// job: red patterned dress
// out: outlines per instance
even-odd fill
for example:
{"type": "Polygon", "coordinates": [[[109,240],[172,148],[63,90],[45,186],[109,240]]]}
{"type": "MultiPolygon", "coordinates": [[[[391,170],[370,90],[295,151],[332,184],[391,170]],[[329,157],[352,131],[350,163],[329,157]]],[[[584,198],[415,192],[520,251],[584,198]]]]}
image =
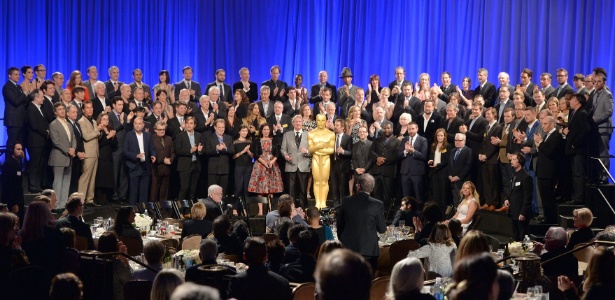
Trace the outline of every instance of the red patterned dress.
{"type": "Polygon", "coordinates": [[[274,158],[272,140],[270,139],[260,139],[260,145],[263,153],[258,156],[258,151],[254,152],[255,156],[255,161],[251,177],[249,183],[248,192],[260,194],[270,194],[283,192],[283,185],[281,173],[277,162],[274,163],[270,169],[266,168],[262,163],[258,161],[259,157],[263,160],[267,162],[274,158]]]}

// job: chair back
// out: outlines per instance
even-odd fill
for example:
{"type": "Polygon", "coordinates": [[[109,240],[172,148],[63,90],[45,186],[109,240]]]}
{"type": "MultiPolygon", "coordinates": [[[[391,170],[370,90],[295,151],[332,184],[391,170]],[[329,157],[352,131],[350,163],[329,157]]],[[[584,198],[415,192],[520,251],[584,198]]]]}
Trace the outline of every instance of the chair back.
{"type": "Polygon", "coordinates": [[[124,298],[134,300],[149,300],[153,282],[149,281],[139,280],[132,280],[125,283],[123,288],[124,298]]]}
{"type": "Polygon", "coordinates": [[[183,239],[182,246],[182,250],[195,249],[199,249],[202,238],[202,236],[198,234],[194,234],[196,235],[191,235],[183,239]]]}
{"type": "Polygon", "coordinates": [[[315,289],[315,283],[311,282],[306,282],[308,283],[303,283],[299,285],[293,289],[292,294],[293,300],[312,300],[314,299],[315,289]]]}
{"type": "Polygon", "coordinates": [[[160,210],[161,213],[164,218],[173,218],[180,219],[180,215],[179,210],[174,202],[169,200],[162,200],[158,202],[160,210]]]}
{"type": "Polygon", "coordinates": [[[271,241],[278,240],[279,240],[279,236],[277,234],[273,233],[266,233],[262,235],[262,237],[266,244],[267,243],[271,241]]]}
{"type": "Polygon", "coordinates": [[[479,223],[481,222],[482,218],[478,213],[475,213],[472,219],[472,221],[470,225],[468,225],[467,230],[466,232],[470,230],[472,230],[478,227],[479,223]]]}
{"type": "Polygon", "coordinates": [[[409,251],[418,249],[420,246],[420,244],[414,240],[409,239],[407,240],[400,240],[395,242],[391,244],[390,249],[391,266],[393,266],[398,262],[407,257],[409,251]]]}
{"type": "Polygon", "coordinates": [[[165,247],[169,247],[170,250],[175,249],[177,252],[179,249],[179,240],[175,239],[176,238],[173,238],[169,239],[164,239],[160,241],[165,247]]]}
{"type": "MultiPolygon", "coordinates": [[[[592,245],[581,250],[577,251],[573,253],[579,262],[589,263],[589,262],[591,258],[594,254],[595,253],[595,249],[592,245]]],[[[581,243],[576,245],[575,245],[574,249],[587,245],[587,243],[581,243]]]]}
{"type": "Polygon", "coordinates": [[[139,240],[134,238],[126,237],[119,237],[119,239],[127,248],[127,254],[130,256],[135,256],[139,255],[143,253],[143,245],[142,241],[139,240]]]}
{"type": "Polygon", "coordinates": [[[76,249],[80,251],[88,250],[88,245],[87,240],[85,237],[81,236],[76,236],[75,243],[75,249],[76,249]]]}
{"type": "Polygon", "coordinates": [[[166,218],[162,220],[165,221],[169,224],[167,225],[172,225],[176,228],[182,229],[183,227],[183,222],[180,221],[182,220],[170,218],[166,218]]]}
{"type": "Polygon", "coordinates": [[[452,218],[456,212],[456,208],[454,206],[450,205],[446,207],[445,214],[445,218],[448,219],[452,218]]]}
{"type": "Polygon", "coordinates": [[[182,219],[189,219],[191,218],[191,214],[192,202],[189,200],[179,200],[175,201],[176,206],[178,209],[182,219]]]}
{"type": "Polygon", "coordinates": [[[142,206],[144,211],[147,210],[149,215],[157,219],[162,219],[162,215],[158,206],[157,202],[144,202],[146,203],[142,203],[142,206]]]}
{"type": "Polygon", "coordinates": [[[373,300],[381,300],[385,299],[385,297],[388,287],[390,279],[390,277],[386,276],[384,277],[379,277],[372,280],[370,292],[370,299],[373,300]]]}

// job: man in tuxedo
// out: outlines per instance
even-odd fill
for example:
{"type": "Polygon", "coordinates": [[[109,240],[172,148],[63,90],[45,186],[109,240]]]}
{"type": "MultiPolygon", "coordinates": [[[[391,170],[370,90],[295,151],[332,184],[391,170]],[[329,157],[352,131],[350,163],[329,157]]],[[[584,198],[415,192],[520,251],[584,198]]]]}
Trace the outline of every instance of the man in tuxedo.
{"type": "Polygon", "coordinates": [[[475,89],[475,94],[479,94],[483,96],[485,101],[485,107],[491,107],[495,105],[495,100],[497,96],[496,88],[492,83],[488,82],[488,72],[485,68],[480,68],[477,75],[479,84],[475,89]]]}
{"type": "Polygon", "coordinates": [[[307,188],[307,183],[310,172],[310,154],[308,150],[307,133],[302,131],[302,127],[303,121],[301,115],[295,115],[292,120],[293,129],[284,133],[280,151],[285,161],[285,170],[288,186],[289,194],[296,199],[300,199],[301,203],[301,207],[307,207],[307,198],[306,194],[307,188]]]}
{"type": "Polygon", "coordinates": [[[108,113],[112,110],[111,99],[105,96],[106,92],[105,85],[104,83],[100,81],[93,85],[94,92],[93,96],[91,100],[93,107],[93,119],[97,119],[100,114],[104,111],[108,113]]]}
{"type": "MultiPolygon", "coordinates": [[[[171,137],[174,141],[178,133],[185,131],[185,124],[186,118],[185,114],[187,110],[187,106],[184,102],[180,102],[176,104],[176,113],[174,117],[169,119],[167,122],[166,135],[171,137]]],[[[196,118],[195,121],[196,123],[196,118]]]]}
{"type": "Polygon", "coordinates": [[[271,101],[270,96],[270,87],[267,85],[263,85],[262,84],[260,93],[261,97],[260,101],[257,101],[257,105],[259,106],[259,110],[261,115],[261,117],[267,118],[273,114],[274,108],[274,103],[271,101]]]}
{"type": "Polygon", "coordinates": [[[135,94],[134,93],[137,88],[141,88],[143,90],[144,94],[144,98],[152,98],[152,93],[151,89],[149,85],[142,82],[143,77],[143,73],[140,69],[136,68],[138,69],[133,70],[132,74],[134,81],[131,83],[129,85],[131,89],[131,93],[135,94]]]}
{"type": "MultiPolygon", "coordinates": [[[[261,84],[261,96],[262,98],[263,87],[266,86],[268,87],[271,95],[271,100],[275,102],[275,101],[279,101],[286,102],[287,98],[285,93],[288,86],[286,82],[279,80],[280,75],[281,71],[280,66],[275,65],[270,68],[270,76],[271,76],[269,80],[265,81],[261,84]]],[[[261,115],[263,110],[261,108],[261,115]]]]}
{"type": "Polygon", "coordinates": [[[155,163],[156,159],[156,154],[154,146],[152,142],[150,134],[144,131],[144,122],[142,118],[135,118],[132,131],[126,133],[125,141],[123,147],[124,155],[128,169],[130,184],[130,192],[129,201],[130,205],[140,204],[147,202],[151,170],[151,164],[155,163]]]}
{"type": "Polygon", "coordinates": [[[190,66],[186,66],[182,69],[184,80],[180,81],[175,84],[175,99],[179,99],[179,95],[181,90],[185,89],[189,91],[189,96],[190,94],[189,101],[192,102],[197,102],[200,98],[202,94],[201,88],[198,82],[192,80],[193,75],[193,71],[190,66]]]}
{"type": "MultiPolygon", "coordinates": [[[[513,100],[512,96],[515,90],[515,86],[511,85],[510,82],[510,76],[508,73],[504,72],[500,72],[498,75],[498,80],[500,84],[500,88],[499,86],[497,90],[497,95],[500,95],[500,90],[504,87],[508,87],[509,95],[509,100],[513,100]]],[[[501,97],[497,101],[496,105],[502,101],[501,97]]],[[[501,117],[500,113],[497,115],[501,117]]]]}
{"type": "Polygon", "coordinates": [[[434,112],[434,102],[430,100],[425,100],[424,102],[423,113],[416,117],[416,123],[419,125],[418,134],[424,137],[428,140],[429,145],[433,144],[434,138],[435,133],[438,128],[441,128],[441,123],[442,123],[440,115],[434,112]]]}
{"type": "Polygon", "coordinates": [[[541,74],[540,79],[541,88],[544,93],[544,95],[549,95],[549,96],[556,90],[551,85],[552,79],[552,75],[549,73],[547,73],[546,72],[541,74]]]}
{"type": "Polygon", "coordinates": [[[341,119],[335,120],[334,130],[336,137],[333,157],[331,160],[332,164],[331,169],[331,181],[333,196],[333,202],[334,206],[338,206],[343,198],[344,197],[349,194],[348,188],[349,176],[351,169],[352,147],[353,144],[351,136],[344,134],[345,130],[345,120],[341,119]]]}
{"type": "Polygon", "coordinates": [[[568,126],[563,129],[563,133],[566,137],[565,154],[571,161],[572,165],[572,183],[573,193],[572,200],[574,204],[582,204],[584,201],[584,192],[586,180],[586,169],[585,169],[588,138],[588,134],[590,130],[588,119],[588,114],[584,108],[586,101],[584,95],[574,94],[570,101],[571,112],[569,117],[568,126]]]}
{"type": "Polygon", "coordinates": [[[522,153],[518,152],[511,156],[511,165],[514,171],[511,183],[511,191],[504,202],[505,206],[509,207],[509,215],[512,221],[513,235],[513,239],[516,241],[521,241],[525,235],[529,234],[529,222],[532,215],[532,208],[531,208],[533,189],[533,182],[531,176],[529,176],[523,167],[525,163],[525,157],[522,153]]]}
{"type": "Polygon", "coordinates": [[[526,106],[533,105],[534,102],[533,97],[534,89],[538,89],[537,85],[532,82],[531,81],[533,74],[532,70],[528,68],[524,68],[521,73],[520,78],[521,83],[517,85],[515,90],[518,90],[524,93],[524,97],[526,106]]]}
{"type": "Polygon", "coordinates": [[[49,135],[51,140],[52,146],[48,164],[53,168],[54,174],[53,188],[56,192],[58,201],[56,209],[64,209],[66,202],[68,198],[71,178],[72,167],[71,159],[76,156],[77,139],[74,133],[73,125],[69,124],[66,118],[66,108],[61,102],[54,104],[54,111],[56,115],[56,119],[49,125],[49,135]]]}
{"type": "MultiPolygon", "coordinates": [[[[224,82],[226,78],[226,72],[222,69],[218,69],[215,73],[216,80],[210,83],[206,86],[206,90],[205,94],[211,96],[209,93],[213,90],[210,89],[217,86],[219,94],[219,98],[223,104],[225,102],[232,105],[233,99],[233,92],[230,85],[224,82]]],[[[244,87],[240,88],[241,89],[244,87]]]]}
{"type": "MultiPolygon", "coordinates": [[[[239,71],[239,73],[241,80],[233,84],[232,91],[233,92],[239,89],[243,90],[247,95],[250,100],[250,103],[255,102],[258,98],[258,88],[255,82],[250,81],[250,72],[248,68],[242,67],[239,71]]],[[[234,98],[230,95],[229,98],[231,100],[234,98]]]]}
{"type": "Polygon", "coordinates": [[[479,193],[484,196],[483,209],[493,210],[500,206],[501,176],[499,162],[499,147],[491,143],[492,139],[501,136],[502,129],[501,125],[497,122],[497,114],[495,108],[487,108],[485,114],[485,118],[488,124],[484,133],[484,138],[481,144],[478,156],[478,160],[480,163],[480,175],[478,179],[479,193]]]}
{"type": "MultiPolygon", "coordinates": [[[[85,86],[92,98],[96,91],[95,89],[95,85],[99,82],[103,83],[103,87],[104,87],[104,83],[103,82],[98,80],[98,71],[96,66],[91,66],[87,68],[87,70],[88,80],[83,80],[83,85],[85,86]]],[[[103,99],[104,98],[106,94],[102,94],[103,99]]],[[[97,118],[97,116],[95,113],[96,117],[94,118],[97,118]]]]}
{"type": "Polygon", "coordinates": [[[79,119],[78,123],[82,131],[82,136],[84,144],[85,156],[81,175],[79,178],[78,191],[84,195],[85,197],[84,201],[86,205],[94,205],[95,183],[98,165],[99,147],[98,141],[101,131],[104,127],[101,125],[99,126],[93,118],[93,105],[91,101],[84,103],[83,113],[83,117],[79,119]]]}
{"type": "Polygon", "coordinates": [[[458,114],[458,108],[457,104],[453,103],[449,103],[446,107],[446,118],[443,122],[441,126],[446,130],[448,143],[452,143],[455,138],[455,134],[460,133],[460,127],[464,125],[463,119],[457,116],[458,114]]]}
{"type": "Polygon", "coordinates": [[[168,198],[169,181],[171,170],[171,165],[175,159],[175,152],[172,140],[170,137],[165,135],[166,128],[167,124],[162,120],[155,123],[155,136],[152,136],[152,141],[156,154],[156,160],[152,166],[152,178],[150,194],[150,202],[155,202],[161,200],[167,200],[168,198]]]}
{"type": "Polygon", "coordinates": [[[368,133],[367,127],[361,126],[358,130],[359,141],[353,144],[352,149],[352,161],[351,165],[354,169],[355,178],[361,175],[369,172],[372,165],[373,160],[370,156],[371,153],[370,150],[373,142],[367,139],[368,133]]]}
{"type": "Polygon", "coordinates": [[[302,105],[301,100],[297,98],[297,92],[295,88],[291,86],[287,88],[288,101],[282,106],[284,107],[283,112],[283,113],[291,117],[300,114],[300,109],[302,105]]]}
{"type": "Polygon", "coordinates": [[[82,130],[78,122],[78,107],[74,104],[72,104],[67,107],[67,120],[69,125],[73,127],[73,129],[76,141],[76,155],[72,159],[71,165],[72,167],[71,178],[70,183],[69,194],[71,194],[78,191],[79,179],[81,173],[83,162],[86,156],[82,130]]]}
{"type": "Polygon", "coordinates": [[[92,235],[92,232],[89,225],[82,221],[82,217],[84,209],[83,199],[79,196],[74,195],[69,198],[66,204],[66,209],[68,213],[66,216],[59,219],[54,224],[57,229],[66,228],[70,228],[74,230],[77,237],[85,238],[87,242],[87,250],[95,250],[96,248],[92,235]]]}
{"type": "MultiPolygon", "coordinates": [[[[341,87],[338,88],[337,93],[338,105],[343,108],[346,107],[347,102],[352,104],[350,106],[355,103],[354,95],[359,87],[352,84],[353,76],[352,71],[347,67],[343,67],[340,77],[344,83],[341,87]]],[[[342,111],[341,114],[343,118],[347,118],[347,108],[346,111],[342,111]]]]}
{"type": "Polygon", "coordinates": [[[10,67],[7,72],[9,78],[3,87],[2,91],[5,109],[4,112],[4,122],[7,132],[7,145],[14,145],[18,142],[23,142],[23,127],[26,120],[26,108],[27,102],[26,95],[17,83],[20,78],[20,72],[18,68],[14,67],[10,67]]]}
{"type": "Polygon", "coordinates": [[[561,149],[564,147],[564,141],[560,133],[557,132],[555,120],[552,116],[546,116],[542,121],[543,135],[534,135],[534,141],[535,145],[538,150],[538,156],[536,168],[536,173],[538,188],[541,198],[544,210],[545,219],[546,223],[551,224],[557,223],[557,216],[555,198],[555,188],[557,183],[558,173],[558,169],[561,163],[562,153],[561,149]]]}
{"type": "Polygon", "coordinates": [[[425,202],[423,191],[423,182],[425,175],[425,166],[429,153],[427,139],[418,135],[418,125],[412,121],[408,126],[409,135],[403,138],[399,144],[398,153],[398,157],[401,161],[400,169],[403,197],[414,196],[419,203],[425,202]]]}
{"type": "Polygon", "coordinates": [[[207,91],[210,101],[210,109],[217,117],[222,118],[226,118],[227,114],[227,103],[221,100],[221,91],[219,87],[214,85],[210,87],[207,91]]]}
{"type": "Polygon", "coordinates": [[[175,152],[177,157],[177,171],[179,172],[180,182],[180,190],[178,199],[195,199],[195,195],[201,167],[199,160],[204,148],[201,134],[195,131],[194,130],[196,123],[194,117],[188,116],[184,122],[184,126],[185,130],[180,132],[175,136],[174,143],[175,152]]]}
{"type": "Polygon", "coordinates": [[[27,96],[27,101],[30,103],[27,108],[26,114],[28,133],[27,140],[29,160],[28,189],[31,193],[41,193],[46,172],[46,165],[48,161],[50,151],[49,142],[49,123],[46,119],[42,110],[42,106],[45,100],[42,91],[35,89],[31,94],[27,96]]]}
{"type": "MultiPolygon", "coordinates": [[[[328,83],[328,73],[323,70],[318,73],[319,83],[311,86],[309,100],[310,103],[317,104],[322,101],[325,101],[321,92],[324,88],[328,88],[330,93],[329,97],[332,102],[337,103],[337,95],[333,92],[337,90],[335,85],[328,83]]],[[[318,114],[315,108],[315,114],[318,114]]]]}
{"type": "Polygon", "coordinates": [[[47,80],[41,84],[41,91],[44,98],[43,103],[41,107],[43,114],[48,123],[49,123],[55,119],[55,115],[53,112],[53,103],[54,105],[53,99],[55,92],[55,87],[53,81],[47,80]]]}
{"type": "Polygon", "coordinates": [[[108,70],[109,80],[105,82],[106,90],[106,97],[110,99],[114,99],[117,96],[121,96],[120,86],[124,83],[119,81],[119,71],[118,67],[114,66],[111,66],[108,70]]]}
{"type": "Polygon", "coordinates": [[[128,183],[125,164],[125,160],[123,154],[123,145],[126,133],[125,128],[126,120],[126,116],[123,111],[124,107],[124,102],[121,97],[117,96],[112,101],[112,110],[109,115],[109,123],[112,129],[116,131],[117,147],[112,153],[113,161],[114,176],[115,188],[113,197],[113,201],[120,202],[126,200],[128,188],[128,183]]]}
{"type": "Polygon", "coordinates": [[[451,75],[449,72],[445,71],[441,74],[441,79],[442,85],[438,89],[434,89],[434,90],[438,96],[438,98],[446,103],[450,102],[449,101],[449,97],[452,93],[457,91],[457,86],[451,83],[451,75]]]}
{"type": "Polygon", "coordinates": [[[393,183],[396,176],[397,159],[398,155],[397,151],[400,143],[400,141],[393,136],[393,124],[387,121],[382,126],[382,135],[375,139],[373,141],[371,149],[372,166],[369,173],[375,178],[377,186],[374,192],[374,196],[383,199],[384,206],[388,208],[392,205],[391,200],[393,188],[393,183]]]}
{"type": "Polygon", "coordinates": [[[496,121],[501,124],[505,123],[504,122],[503,116],[503,112],[505,108],[512,108],[514,107],[514,103],[510,98],[510,91],[508,86],[503,86],[499,88],[499,103],[495,105],[495,107],[498,119],[496,121]]]}
{"type": "Polygon", "coordinates": [[[404,68],[400,66],[398,66],[395,70],[395,80],[391,82],[388,86],[391,91],[391,96],[389,97],[389,101],[394,102],[395,99],[402,93],[403,85],[407,83],[412,83],[404,79],[406,74],[404,68]]]}
{"type": "Polygon", "coordinates": [[[369,174],[364,174],[355,178],[355,185],[357,190],[355,194],[344,198],[340,207],[337,213],[337,231],[340,242],[347,248],[361,255],[374,267],[377,265],[377,259],[379,255],[378,238],[377,233],[384,233],[386,229],[383,202],[370,196],[375,184],[374,178],[369,174]]]}
{"type": "Polygon", "coordinates": [[[205,151],[208,161],[207,167],[208,169],[208,184],[215,184],[220,186],[224,193],[228,193],[227,188],[228,180],[230,169],[229,165],[233,155],[234,155],[233,141],[231,136],[224,134],[225,130],[225,123],[224,119],[217,119],[214,123],[214,132],[204,136],[203,138],[205,145],[205,151]]]}
{"type": "Polygon", "coordinates": [[[207,192],[208,196],[204,199],[199,199],[199,202],[201,202],[205,205],[206,209],[206,215],[204,219],[208,220],[213,222],[216,218],[224,214],[224,212],[226,209],[222,201],[224,193],[223,187],[213,184],[209,186],[207,192]]]}
{"type": "Polygon", "coordinates": [[[391,121],[395,124],[399,121],[399,116],[403,113],[408,113],[412,116],[412,121],[416,121],[417,116],[422,113],[422,102],[417,98],[412,95],[412,84],[409,82],[405,82],[401,88],[403,92],[399,93],[395,101],[395,105],[391,121]]]}
{"type": "Polygon", "coordinates": [[[550,94],[546,94],[544,95],[548,95],[547,98],[555,97],[559,99],[569,93],[574,93],[574,91],[571,86],[567,83],[568,75],[568,73],[566,69],[560,68],[561,69],[558,69],[556,75],[559,86],[550,94]]]}
{"type": "MultiPolygon", "coordinates": [[[[595,135],[598,146],[598,151],[600,159],[608,171],[610,164],[609,154],[610,148],[610,142],[613,130],[612,114],[614,107],[614,102],[612,93],[606,88],[605,83],[606,77],[602,74],[594,74],[594,86],[596,91],[592,98],[592,110],[590,114],[593,131],[597,133],[595,135]]],[[[600,176],[599,180],[605,182],[607,181],[607,175],[603,174],[602,168],[599,168],[601,176],[600,176]]]]}
{"type": "Polygon", "coordinates": [[[465,181],[469,180],[470,171],[474,160],[471,149],[465,146],[466,140],[465,134],[457,133],[454,139],[454,144],[455,148],[451,151],[450,156],[449,174],[448,178],[451,183],[451,188],[455,207],[460,203],[460,191],[462,186],[465,181]]]}

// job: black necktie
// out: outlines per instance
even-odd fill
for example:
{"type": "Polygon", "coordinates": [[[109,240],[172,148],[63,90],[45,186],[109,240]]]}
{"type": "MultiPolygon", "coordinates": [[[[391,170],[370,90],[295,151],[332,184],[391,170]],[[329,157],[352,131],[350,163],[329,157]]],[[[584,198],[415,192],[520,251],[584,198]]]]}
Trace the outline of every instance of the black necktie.
{"type": "Polygon", "coordinates": [[[300,134],[299,132],[296,132],[295,138],[295,142],[298,149],[300,144],[301,139],[300,134]]]}

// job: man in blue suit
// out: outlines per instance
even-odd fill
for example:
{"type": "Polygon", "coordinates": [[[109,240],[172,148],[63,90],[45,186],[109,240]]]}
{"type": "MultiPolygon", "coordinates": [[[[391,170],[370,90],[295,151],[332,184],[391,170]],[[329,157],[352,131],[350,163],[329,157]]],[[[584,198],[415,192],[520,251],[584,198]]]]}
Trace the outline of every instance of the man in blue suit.
{"type": "Polygon", "coordinates": [[[156,152],[149,133],[143,131],[144,126],[144,122],[142,118],[136,118],[133,122],[133,130],[126,134],[123,146],[123,151],[129,172],[129,201],[130,205],[134,205],[138,201],[139,203],[146,202],[148,195],[151,170],[151,163],[156,162],[156,152]]]}
{"type": "Polygon", "coordinates": [[[401,160],[401,167],[400,169],[403,197],[414,196],[419,202],[423,203],[423,191],[422,193],[423,180],[425,173],[425,165],[428,155],[428,146],[427,139],[418,135],[418,126],[415,122],[411,122],[408,127],[409,136],[403,138],[398,148],[398,160],[401,160]]]}

